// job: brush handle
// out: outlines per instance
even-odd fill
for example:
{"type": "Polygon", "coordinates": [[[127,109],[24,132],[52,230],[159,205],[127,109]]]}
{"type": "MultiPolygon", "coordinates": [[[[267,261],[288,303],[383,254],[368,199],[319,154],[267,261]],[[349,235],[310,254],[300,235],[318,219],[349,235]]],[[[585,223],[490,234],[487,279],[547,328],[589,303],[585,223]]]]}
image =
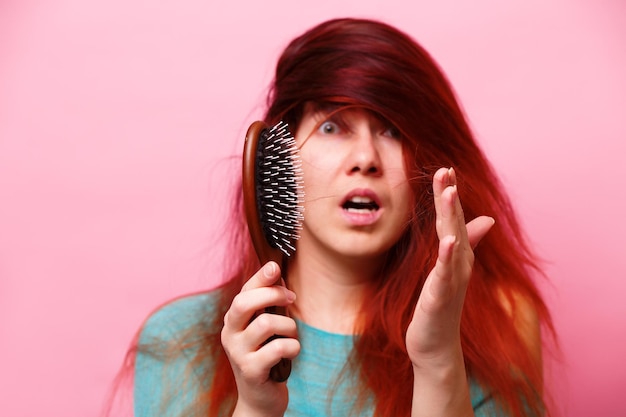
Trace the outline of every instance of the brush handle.
{"type": "MultiPolygon", "coordinates": [[[[262,265],[270,261],[276,262],[281,268],[281,272],[284,271],[284,256],[278,248],[272,248],[269,244],[261,226],[257,203],[257,154],[259,138],[263,131],[269,128],[262,120],[252,123],[247,132],[244,145],[242,181],[244,206],[249,231],[254,248],[262,265]]],[[[270,378],[277,382],[283,382],[289,377],[291,370],[291,361],[283,357],[279,363],[272,367],[270,373],[270,378]]],[[[265,309],[267,313],[286,315],[286,308],[281,306],[275,306],[265,309]]],[[[281,336],[272,336],[266,343],[276,338],[281,336]]],[[[281,285],[280,280],[276,283],[281,285]]]]}
{"type": "MultiPolygon", "coordinates": [[[[283,382],[287,380],[291,372],[291,360],[285,358],[281,358],[279,362],[271,368],[270,373],[270,378],[277,382],[283,382]]],[[[286,316],[287,315],[285,307],[273,306],[275,307],[268,307],[265,311],[272,314],[278,314],[286,316]]],[[[267,341],[268,342],[281,336],[274,336],[270,337],[267,341]]]]}

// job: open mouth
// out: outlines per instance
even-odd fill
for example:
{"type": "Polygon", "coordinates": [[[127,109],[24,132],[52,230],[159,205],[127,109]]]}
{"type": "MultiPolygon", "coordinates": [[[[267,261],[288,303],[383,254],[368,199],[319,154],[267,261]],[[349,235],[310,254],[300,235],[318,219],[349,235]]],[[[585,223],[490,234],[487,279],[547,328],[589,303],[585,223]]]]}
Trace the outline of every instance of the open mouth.
{"type": "Polygon", "coordinates": [[[358,196],[354,196],[343,203],[342,208],[348,212],[359,213],[368,213],[377,211],[380,207],[376,201],[368,197],[358,196]]]}

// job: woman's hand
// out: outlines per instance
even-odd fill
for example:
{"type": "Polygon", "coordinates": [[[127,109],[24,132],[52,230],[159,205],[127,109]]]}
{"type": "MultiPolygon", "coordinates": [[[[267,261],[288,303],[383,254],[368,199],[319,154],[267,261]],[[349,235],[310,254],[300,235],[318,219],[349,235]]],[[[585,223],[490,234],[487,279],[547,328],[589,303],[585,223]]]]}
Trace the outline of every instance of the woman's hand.
{"type": "Polygon", "coordinates": [[[221,340],[233,370],[238,392],[238,398],[234,416],[282,416],[287,408],[288,394],[285,383],[277,383],[269,378],[270,369],[282,358],[292,359],[300,352],[300,345],[297,339],[296,323],[292,318],[263,312],[265,308],[273,306],[287,306],[295,301],[295,294],[283,286],[275,284],[280,280],[280,269],[276,263],[269,262],[253,275],[234,299],[224,318],[224,325],[221,335],[221,340]],[[269,338],[275,335],[283,336],[266,343],[269,338]]]}
{"type": "Polygon", "coordinates": [[[455,170],[442,168],[434,174],[433,185],[437,233],[439,240],[438,258],[435,266],[426,279],[406,335],[407,350],[413,365],[414,375],[413,415],[472,415],[461,347],[460,328],[461,316],[466,291],[472,272],[474,257],[473,249],[495,223],[491,217],[481,216],[466,224],[457,190],[455,170]]]}

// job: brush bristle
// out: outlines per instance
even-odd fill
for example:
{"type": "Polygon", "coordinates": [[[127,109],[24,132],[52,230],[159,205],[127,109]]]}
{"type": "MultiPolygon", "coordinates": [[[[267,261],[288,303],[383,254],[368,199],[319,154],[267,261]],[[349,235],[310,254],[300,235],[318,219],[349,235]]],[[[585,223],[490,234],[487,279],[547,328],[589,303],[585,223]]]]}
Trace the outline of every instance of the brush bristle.
{"type": "Polygon", "coordinates": [[[303,215],[303,194],[301,162],[295,140],[286,123],[280,122],[271,128],[263,131],[260,136],[257,151],[257,175],[256,179],[258,211],[263,232],[270,246],[277,248],[287,256],[291,256],[295,251],[295,243],[299,236],[303,215]]]}

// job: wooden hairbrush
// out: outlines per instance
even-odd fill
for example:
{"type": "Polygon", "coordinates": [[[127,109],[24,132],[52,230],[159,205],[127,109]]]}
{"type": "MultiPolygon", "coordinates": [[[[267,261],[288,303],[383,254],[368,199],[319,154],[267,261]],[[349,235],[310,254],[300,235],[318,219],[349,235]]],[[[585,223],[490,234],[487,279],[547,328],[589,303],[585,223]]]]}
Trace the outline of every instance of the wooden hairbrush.
{"type": "MultiPolygon", "coordinates": [[[[282,274],[286,274],[286,259],[295,253],[295,243],[299,236],[303,214],[303,192],[301,164],[294,137],[289,131],[286,123],[280,122],[271,127],[261,121],[255,121],[249,128],[246,135],[243,154],[243,193],[245,212],[251,239],[261,265],[273,260],[280,265],[282,274]]],[[[291,360],[283,358],[270,370],[270,379],[281,383],[287,379],[291,371],[291,360]]],[[[286,307],[277,306],[266,309],[269,313],[286,315],[286,307]]]]}

